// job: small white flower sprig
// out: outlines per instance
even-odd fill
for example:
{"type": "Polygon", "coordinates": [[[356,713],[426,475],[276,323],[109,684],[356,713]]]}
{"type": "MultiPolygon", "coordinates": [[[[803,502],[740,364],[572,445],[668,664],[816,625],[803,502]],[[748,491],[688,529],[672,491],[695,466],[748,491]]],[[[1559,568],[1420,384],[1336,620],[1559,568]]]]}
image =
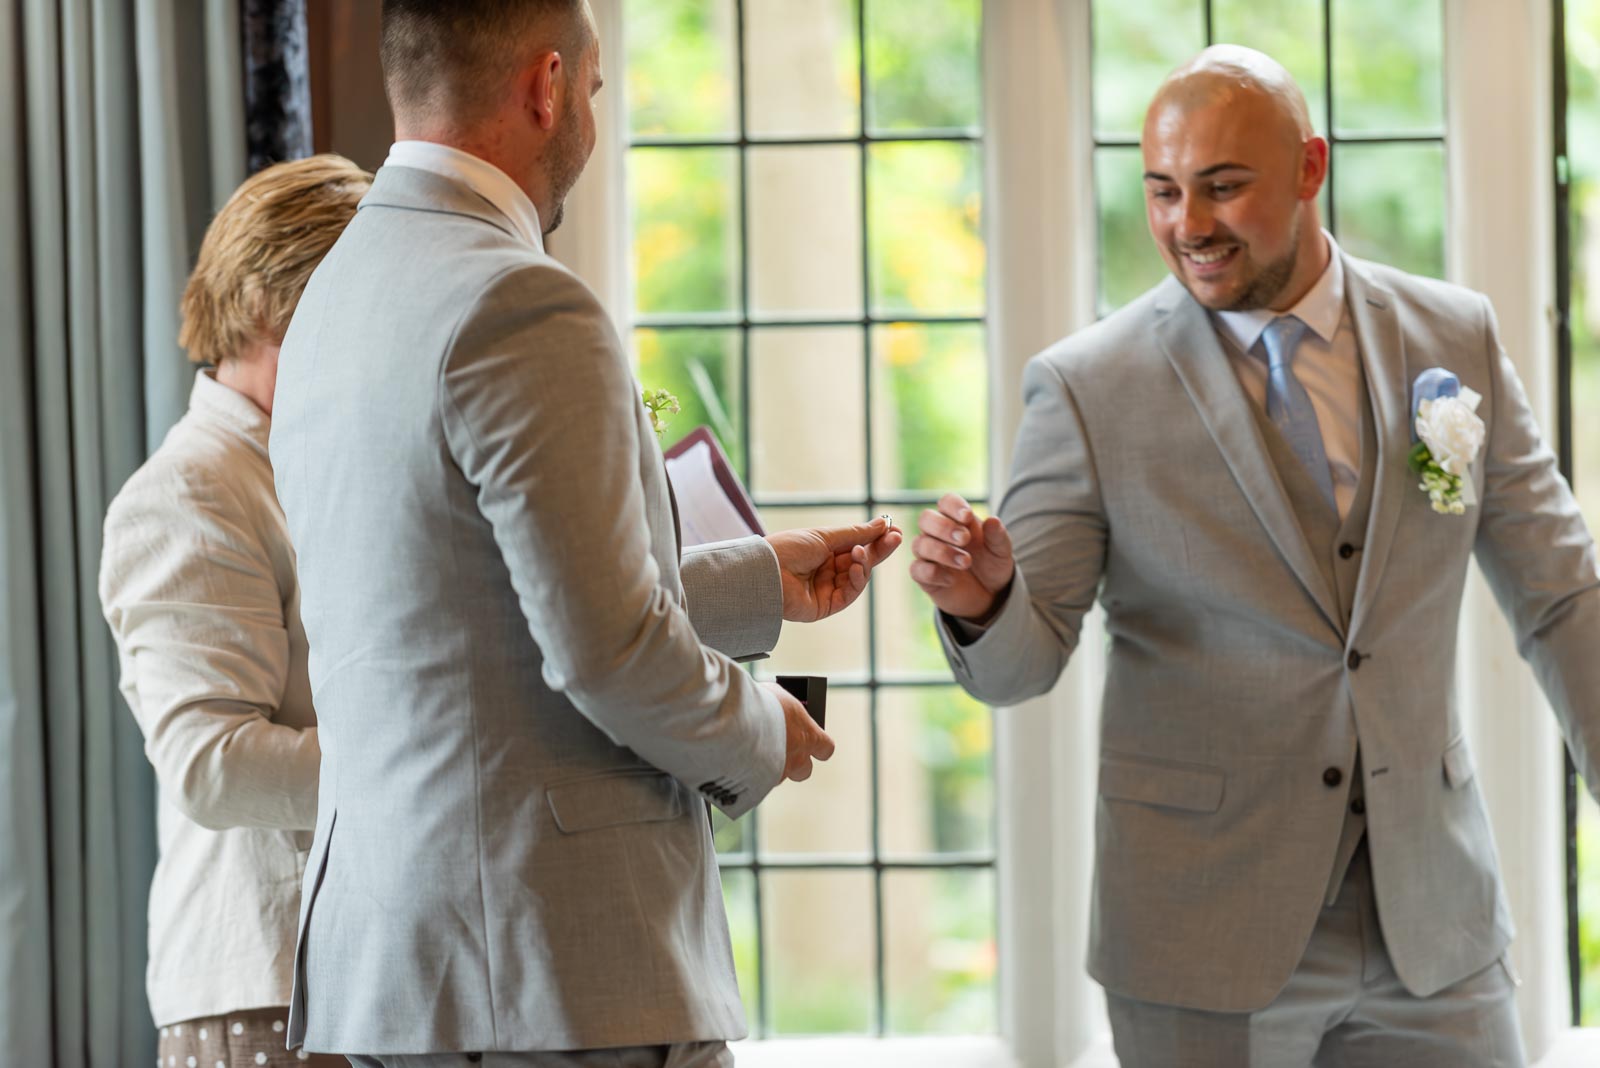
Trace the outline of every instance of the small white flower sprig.
{"type": "Polygon", "coordinates": [[[1486,429],[1482,420],[1475,412],[1482,398],[1475,391],[1461,386],[1455,374],[1441,368],[1433,368],[1419,375],[1413,387],[1414,435],[1417,439],[1408,457],[1411,470],[1419,476],[1419,488],[1428,495],[1431,508],[1438,514],[1463,515],[1468,506],[1476,504],[1474,487],[1469,477],[1471,465],[1483,444],[1486,429]]]}
{"type": "Polygon", "coordinates": [[[642,390],[642,401],[649,414],[652,428],[659,439],[668,428],[669,423],[663,414],[676,416],[682,409],[677,397],[668,390],[660,389],[652,390],[647,388],[642,390]]]}

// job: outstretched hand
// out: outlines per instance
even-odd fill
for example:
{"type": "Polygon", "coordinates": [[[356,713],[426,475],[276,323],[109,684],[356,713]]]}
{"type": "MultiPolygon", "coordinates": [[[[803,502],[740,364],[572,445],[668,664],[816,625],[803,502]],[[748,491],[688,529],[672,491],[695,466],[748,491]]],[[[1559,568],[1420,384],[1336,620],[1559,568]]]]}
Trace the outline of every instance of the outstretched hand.
{"type": "Polygon", "coordinates": [[[867,523],[833,528],[796,529],[772,533],[766,538],[779,559],[784,620],[793,622],[812,622],[826,618],[851,605],[866,587],[872,570],[900,546],[904,534],[884,516],[867,523]]]}
{"type": "Polygon", "coordinates": [[[993,516],[981,522],[964,499],[953,492],[940,499],[937,509],[926,509],[919,518],[919,535],[913,542],[914,561],[909,571],[912,577],[939,609],[954,618],[984,622],[998,609],[1011,582],[1014,569],[1011,540],[1002,522],[993,516]]]}

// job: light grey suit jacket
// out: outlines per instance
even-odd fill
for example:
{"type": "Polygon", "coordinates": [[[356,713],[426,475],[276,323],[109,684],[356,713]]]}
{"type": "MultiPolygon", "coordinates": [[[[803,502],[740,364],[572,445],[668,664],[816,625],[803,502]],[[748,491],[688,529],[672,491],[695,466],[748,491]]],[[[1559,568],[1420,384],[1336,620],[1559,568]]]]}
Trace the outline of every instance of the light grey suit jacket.
{"type": "Polygon", "coordinates": [[[318,821],[304,885],[289,1039],[317,1051],[365,1053],[566,1049],[737,1038],[745,1033],[703,794],[737,817],[781,781],[786,739],[781,707],[729,658],[770,650],[782,623],[776,556],[759,537],[679,555],[663,461],[617,338],[595,297],[559,264],[512,235],[511,223],[466,187],[421,170],[387,167],[306,289],[283,346],[269,449],[299,568],[323,754],[318,821]]]}
{"type": "Polygon", "coordinates": [[[1384,934],[1398,974],[1412,992],[1426,996],[1494,962],[1513,935],[1490,829],[1462,730],[1454,683],[1457,620],[1470,557],[1475,553],[1557,713],[1587,781],[1600,784],[1592,757],[1600,748],[1600,587],[1593,544],[1498,340],[1491,308],[1481,295],[1346,257],[1347,299],[1363,362],[1377,444],[1377,479],[1351,607],[1343,613],[1288,500],[1255,416],[1206,312],[1171,278],[1121,311],[1049,349],[1029,363],[1011,486],[1000,509],[1016,543],[1017,575],[1003,611],[968,645],[940,620],[947,654],[962,684],[980,700],[1007,705],[1049,690],[1077,644],[1082,616],[1099,597],[1111,643],[1104,694],[1090,972],[1109,989],[1133,998],[1212,1011],[1253,1011],[1269,1003],[1294,971],[1319,914],[1340,837],[1359,738],[1369,847],[1384,934]],[[1417,374],[1441,365],[1481,394],[1488,441],[1471,474],[1482,504],[1459,517],[1434,514],[1406,463],[1411,441],[1410,391],[1417,374]],[[1340,768],[1342,786],[1326,783],[1327,769],[1340,768]]]}

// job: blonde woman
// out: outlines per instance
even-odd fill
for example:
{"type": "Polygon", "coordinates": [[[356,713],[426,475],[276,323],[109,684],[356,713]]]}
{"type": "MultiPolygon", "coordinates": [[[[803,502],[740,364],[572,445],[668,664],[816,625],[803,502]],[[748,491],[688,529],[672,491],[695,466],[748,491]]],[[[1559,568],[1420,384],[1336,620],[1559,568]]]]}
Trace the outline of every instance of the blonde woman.
{"type": "Polygon", "coordinates": [[[160,1063],[168,1068],[232,1068],[236,1065],[345,1064],[343,1058],[287,1053],[285,1038],[300,882],[315,820],[320,753],[310,690],[294,560],[274,488],[267,447],[280,341],[312,272],[350,220],[372,177],[341,156],[323,155],[267,168],[241,185],[210,226],[182,300],[181,344],[199,365],[187,413],[117,495],[107,515],[99,587],[104,613],[119,647],[122,691],[139,724],[160,785],[158,862],[150,897],[148,994],[159,1037],[160,1063]]]}

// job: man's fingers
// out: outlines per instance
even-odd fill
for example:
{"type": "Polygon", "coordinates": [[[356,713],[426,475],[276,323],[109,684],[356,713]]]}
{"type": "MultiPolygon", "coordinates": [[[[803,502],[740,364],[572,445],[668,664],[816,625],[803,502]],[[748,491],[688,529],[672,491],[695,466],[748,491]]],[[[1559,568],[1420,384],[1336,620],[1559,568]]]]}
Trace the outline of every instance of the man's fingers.
{"type": "Polygon", "coordinates": [[[912,549],[914,556],[919,560],[927,561],[957,571],[967,570],[971,567],[972,559],[968,553],[942,541],[923,535],[913,540],[912,549]]]}
{"type": "Polygon", "coordinates": [[[885,534],[870,545],[864,548],[864,552],[868,557],[867,565],[869,569],[884,561],[898,549],[903,542],[905,535],[897,528],[891,527],[885,534]]]}
{"type": "Polygon", "coordinates": [[[847,551],[858,545],[867,545],[877,540],[891,528],[888,520],[880,516],[866,523],[832,528],[824,528],[817,530],[828,549],[835,553],[847,551]]]}
{"type": "Polygon", "coordinates": [[[797,782],[804,781],[812,775],[813,767],[810,757],[803,757],[791,762],[786,772],[786,778],[797,782]]]}
{"type": "Polygon", "coordinates": [[[916,560],[909,569],[912,579],[927,592],[946,589],[953,585],[957,579],[956,573],[925,560],[916,560]]]}
{"type": "Polygon", "coordinates": [[[971,539],[967,528],[942,512],[928,509],[922,512],[919,517],[918,527],[922,534],[959,546],[969,543],[971,539]]]}
{"type": "Polygon", "coordinates": [[[971,522],[973,514],[969,504],[958,494],[951,492],[941,497],[938,503],[938,511],[960,525],[965,526],[971,522]]]}
{"type": "Polygon", "coordinates": [[[829,760],[835,752],[835,744],[830,735],[820,728],[816,728],[816,740],[812,747],[812,757],[818,760],[825,761],[829,760]]]}
{"type": "Polygon", "coordinates": [[[995,555],[1004,558],[1010,558],[1013,553],[1011,538],[1002,521],[992,516],[984,521],[982,529],[985,545],[995,555]]]}

